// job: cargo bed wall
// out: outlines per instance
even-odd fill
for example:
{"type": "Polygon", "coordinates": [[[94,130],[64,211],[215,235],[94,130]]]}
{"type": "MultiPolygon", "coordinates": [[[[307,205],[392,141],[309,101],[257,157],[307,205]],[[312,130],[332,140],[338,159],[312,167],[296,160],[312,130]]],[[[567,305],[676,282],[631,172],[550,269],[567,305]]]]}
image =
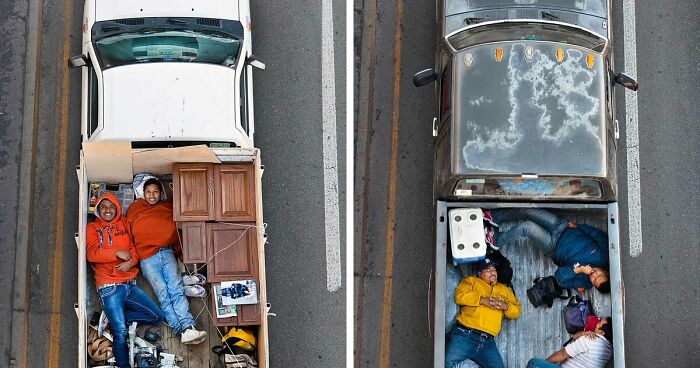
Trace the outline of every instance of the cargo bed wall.
{"type": "MultiPolygon", "coordinates": [[[[535,277],[553,275],[557,267],[528,241],[517,241],[501,249],[503,254],[512,262],[514,291],[522,307],[520,317],[516,320],[504,320],[501,331],[496,340],[498,346],[507,367],[524,367],[529,359],[534,357],[545,358],[559,349],[569,337],[564,327],[561,311],[565,301],[555,301],[553,308],[534,308],[527,298],[526,289],[532,285],[532,281],[535,277]]],[[[466,204],[449,204],[438,202],[436,265],[436,272],[434,326],[435,367],[444,367],[445,331],[446,315],[458,311],[453,302],[454,289],[457,285],[461,276],[474,275],[471,264],[453,267],[451,263],[446,223],[439,222],[441,214],[447,222],[447,211],[454,206],[465,206],[466,204]]],[[[550,208],[559,215],[574,219],[578,223],[586,223],[604,230],[608,230],[608,205],[553,205],[560,208],[550,208]]],[[[609,316],[613,314],[613,301],[620,293],[604,295],[596,291],[591,290],[578,294],[592,300],[597,316],[609,316]]],[[[624,349],[622,329],[615,326],[615,338],[620,340],[620,350],[624,349]]],[[[496,204],[476,203],[467,206],[485,208],[498,206],[496,204]]],[[[613,262],[613,251],[611,248],[611,272],[615,272],[613,262]]],[[[502,232],[508,229],[515,224],[503,224],[502,232]]],[[[614,285],[615,278],[611,277],[611,285],[614,285]]],[[[624,361],[615,367],[623,367],[624,361]]],[[[517,203],[507,205],[520,207],[517,203]]],[[[548,205],[532,206],[542,208],[548,205]]],[[[611,240],[618,236],[611,234],[611,240]]]]}

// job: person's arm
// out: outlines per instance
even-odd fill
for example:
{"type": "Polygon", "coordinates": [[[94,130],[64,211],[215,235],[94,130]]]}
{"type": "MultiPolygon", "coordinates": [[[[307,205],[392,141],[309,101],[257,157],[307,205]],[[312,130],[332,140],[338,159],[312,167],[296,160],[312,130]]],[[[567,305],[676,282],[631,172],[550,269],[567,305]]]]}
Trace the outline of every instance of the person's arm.
{"type": "Polygon", "coordinates": [[[608,240],[608,236],[601,230],[595,227],[588,225],[580,225],[579,228],[593,239],[598,246],[601,252],[601,254],[607,261],[608,257],[608,249],[609,245],[608,240]]]}
{"type": "Polygon", "coordinates": [[[468,277],[464,277],[460,282],[460,283],[455,290],[455,294],[454,299],[455,303],[459,305],[476,307],[480,305],[482,295],[480,291],[474,289],[474,279],[468,277]]]}
{"type": "Polygon", "coordinates": [[[507,307],[504,311],[504,316],[509,319],[516,319],[519,317],[521,309],[521,305],[512,291],[508,288],[507,293],[506,303],[507,301],[507,307]]]}
{"type": "Polygon", "coordinates": [[[118,260],[115,250],[102,247],[100,247],[99,236],[97,232],[97,228],[93,226],[88,226],[86,233],[87,233],[86,256],[89,262],[96,263],[107,263],[114,262],[118,260]]]}
{"type": "Polygon", "coordinates": [[[556,352],[550,355],[547,359],[549,362],[556,363],[561,363],[570,358],[564,347],[556,352]]]}
{"type": "Polygon", "coordinates": [[[138,263],[139,259],[139,257],[135,247],[132,240],[132,242],[130,242],[129,251],[129,252],[131,256],[130,260],[134,266],[138,263]]]}
{"type": "Polygon", "coordinates": [[[569,289],[570,288],[576,289],[579,288],[590,289],[592,285],[588,276],[584,273],[580,273],[578,274],[574,272],[574,268],[571,266],[564,266],[558,268],[554,275],[557,282],[561,287],[569,289]]]}

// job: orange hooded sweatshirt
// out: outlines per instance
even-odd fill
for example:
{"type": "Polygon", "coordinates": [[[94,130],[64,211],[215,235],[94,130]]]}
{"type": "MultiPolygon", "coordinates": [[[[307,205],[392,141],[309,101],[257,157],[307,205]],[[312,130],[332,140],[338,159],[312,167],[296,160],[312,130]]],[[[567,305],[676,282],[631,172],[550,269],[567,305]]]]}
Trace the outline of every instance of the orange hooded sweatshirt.
{"type": "Polygon", "coordinates": [[[138,255],[127,230],[127,220],[121,216],[121,207],[115,196],[110,193],[105,193],[97,199],[95,210],[96,220],[87,224],[87,258],[93,268],[96,285],[99,289],[102,284],[124,282],[135,278],[138,273],[138,268],[134,267],[138,261],[138,255]],[[100,218],[98,210],[100,202],[106,199],[110,201],[116,206],[116,214],[113,220],[108,222],[100,218]],[[129,251],[131,256],[132,268],[125,272],[120,271],[115,267],[124,261],[115,256],[117,250],[129,251]]]}
{"type": "Polygon", "coordinates": [[[162,247],[172,246],[177,250],[180,244],[176,224],[173,220],[173,205],[170,199],[150,205],[145,199],[141,198],[131,204],[127,211],[127,217],[129,226],[129,230],[140,259],[145,259],[155,254],[162,247]]]}

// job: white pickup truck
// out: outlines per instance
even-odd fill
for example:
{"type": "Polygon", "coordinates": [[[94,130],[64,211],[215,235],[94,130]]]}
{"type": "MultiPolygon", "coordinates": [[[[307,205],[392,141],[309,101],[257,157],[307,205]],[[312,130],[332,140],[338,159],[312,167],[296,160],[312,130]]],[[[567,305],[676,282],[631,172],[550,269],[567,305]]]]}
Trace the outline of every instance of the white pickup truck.
{"type": "MultiPolygon", "coordinates": [[[[169,182],[175,163],[224,164],[247,168],[246,189],[234,195],[228,192],[236,188],[227,187],[210,196],[218,196],[221,201],[234,200],[252,209],[245,226],[256,234],[246,237],[246,248],[229,254],[215,252],[209,255],[209,270],[215,262],[218,270],[223,269],[222,260],[245,253],[254,269],[247,270],[257,281],[258,301],[247,322],[240,316],[218,324],[211,298],[190,298],[190,311],[197,319],[197,327],[208,331],[208,341],[194,346],[181,345],[167,328],[159,343],[166,351],[184,359],[169,366],[198,368],[216,366],[219,358],[212,351],[231,326],[242,326],[253,331],[257,341],[253,355],[261,368],[269,367],[265,265],[265,234],[263,225],[261,179],[263,173],[259,149],[254,147],[254,135],[252,68],[264,69],[264,64],[252,55],[249,1],[179,1],[87,0],[84,5],[82,54],[69,58],[69,66],[82,68],[82,148],[77,172],[79,187],[79,228],[75,236],[78,248],[78,301],[75,306],[79,327],[78,368],[93,367],[87,352],[91,317],[100,307],[90,267],[86,259],[86,226],[90,219],[90,183],[129,185],[135,173],[149,172],[169,182]]],[[[175,202],[187,200],[182,193],[172,192],[175,202]]],[[[148,284],[139,276],[140,285],[148,284]]]]}

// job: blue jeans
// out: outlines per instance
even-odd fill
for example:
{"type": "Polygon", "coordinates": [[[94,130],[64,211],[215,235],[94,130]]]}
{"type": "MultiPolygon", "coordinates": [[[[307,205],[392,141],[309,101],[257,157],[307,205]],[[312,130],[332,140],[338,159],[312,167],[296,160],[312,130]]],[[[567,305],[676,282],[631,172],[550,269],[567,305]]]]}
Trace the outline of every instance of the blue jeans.
{"type": "Polygon", "coordinates": [[[161,247],[158,252],[151,256],[140,261],[140,266],[143,274],[150,284],[159,301],[167,323],[173,330],[176,335],[191,327],[195,326],[195,321],[189,311],[189,304],[187,298],[184,293],[184,284],[178,268],[178,264],[171,247],[161,247]]]}
{"type": "Polygon", "coordinates": [[[545,359],[535,358],[533,358],[529,360],[527,364],[527,368],[557,368],[560,366],[559,365],[548,361],[545,359]]]}
{"type": "Polygon", "coordinates": [[[503,247],[515,240],[531,239],[536,247],[542,250],[546,256],[551,257],[555,249],[560,236],[567,229],[567,219],[559,217],[553,213],[547,210],[535,208],[516,208],[512,209],[506,209],[494,210],[491,212],[496,222],[500,225],[510,221],[525,220],[503,233],[496,234],[496,246],[503,247]]]}
{"type": "Polygon", "coordinates": [[[457,325],[450,334],[445,355],[445,368],[451,368],[456,367],[464,360],[469,359],[473,361],[481,367],[490,368],[504,368],[504,363],[493,338],[484,338],[474,333],[470,332],[460,325],[457,325]]]}
{"type": "Polygon", "coordinates": [[[103,309],[108,319],[113,340],[113,351],[117,367],[124,368],[131,368],[129,361],[129,353],[127,341],[128,333],[128,325],[134,322],[149,324],[160,324],[163,320],[163,313],[155,304],[146,293],[133,283],[130,283],[108,286],[98,289],[98,292],[103,309]]]}

